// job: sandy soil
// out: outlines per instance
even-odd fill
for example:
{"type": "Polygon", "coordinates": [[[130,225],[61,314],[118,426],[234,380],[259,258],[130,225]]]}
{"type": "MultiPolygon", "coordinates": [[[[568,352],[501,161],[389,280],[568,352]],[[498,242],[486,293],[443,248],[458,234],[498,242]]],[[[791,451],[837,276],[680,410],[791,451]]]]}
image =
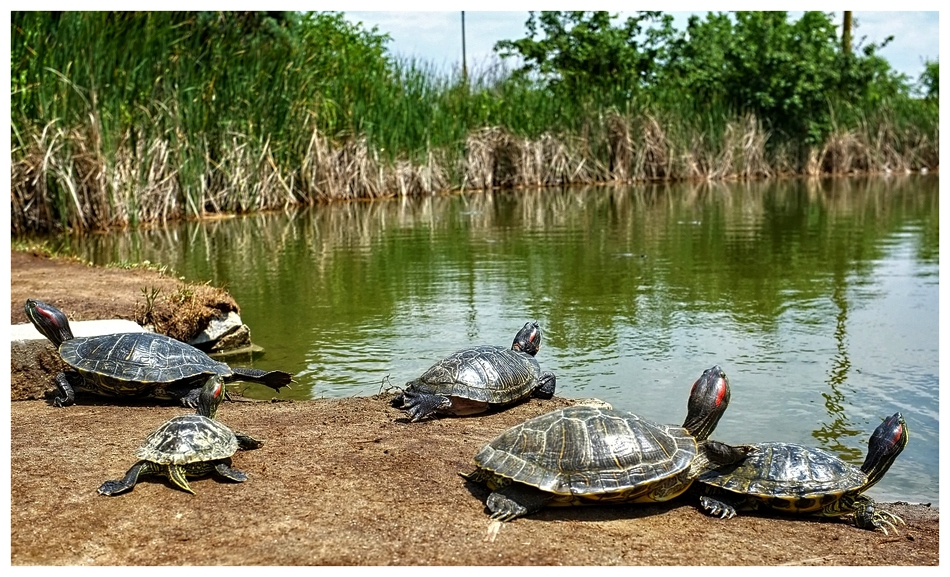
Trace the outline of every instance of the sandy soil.
{"type": "MultiPolygon", "coordinates": [[[[120,478],[135,459],[132,453],[146,435],[166,419],[183,411],[180,407],[85,402],[60,410],[44,400],[56,365],[26,367],[14,361],[11,371],[11,565],[844,565],[935,565],[939,563],[939,511],[924,505],[890,504],[885,507],[908,521],[897,534],[859,530],[846,520],[745,515],[726,521],[705,516],[690,497],[661,505],[598,506],[550,509],[500,526],[489,522],[483,503],[488,491],[465,481],[457,473],[471,470],[476,451],[510,425],[573,402],[565,399],[533,400],[505,411],[476,417],[441,419],[409,424],[389,403],[391,392],[372,397],[296,402],[239,400],[223,405],[218,415],[227,425],[266,440],[262,449],[235,454],[234,466],[247,472],[249,481],[238,484],[207,478],[191,481],[195,496],[173,489],[165,479],[143,479],[131,492],[115,497],[98,496],[96,489],[106,479],[120,478]]],[[[59,304],[73,319],[139,318],[143,284],[167,282],[170,293],[182,285],[147,269],[98,269],[76,262],[26,253],[12,253],[12,322],[26,322],[21,307],[28,296],[59,304]]]]}

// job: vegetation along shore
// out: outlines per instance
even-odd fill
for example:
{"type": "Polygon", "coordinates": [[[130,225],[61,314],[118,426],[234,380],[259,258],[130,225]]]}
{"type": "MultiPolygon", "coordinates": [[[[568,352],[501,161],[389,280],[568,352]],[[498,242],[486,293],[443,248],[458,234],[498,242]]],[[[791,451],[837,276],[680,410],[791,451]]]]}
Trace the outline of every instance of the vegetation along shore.
{"type": "Polygon", "coordinates": [[[387,52],[385,33],[346,22],[339,13],[13,12],[11,65],[12,229],[14,234],[114,227],[346,199],[432,194],[458,190],[578,183],[747,178],[865,172],[935,170],[939,155],[938,62],[930,62],[919,80],[898,75],[878,53],[881,44],[852,45],[849,34],[840,39],[830,13],[808,12],[795,21],[782,12],[713,13],[691,19],[686,30],[673,29],[669,14],[642,11],[620,22],[604,12],[532,12],[523,38],[498,42],[498,65],[467,73],[443,74],[413,60],[397,60],[387,52]]]}

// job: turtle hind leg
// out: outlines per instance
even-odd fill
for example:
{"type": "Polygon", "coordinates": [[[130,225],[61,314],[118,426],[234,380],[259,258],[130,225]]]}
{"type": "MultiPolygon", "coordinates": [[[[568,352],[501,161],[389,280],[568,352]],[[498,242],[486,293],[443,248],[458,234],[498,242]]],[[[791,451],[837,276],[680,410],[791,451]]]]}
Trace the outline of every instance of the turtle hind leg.
{"type": "Polygon", "coordinates": [[[556,376],[551,372],[545,372],[541,374],[539,381],[539,386],[533,393],[534,396],[542,399],[549,399],[554,396],[556,385],[556,376]]]}
{"type": "Polygon", "coordinates": [[[431,414],[441,411],[448,411],[452,406],[452,402],[448,397],[426,393],[421,393],[407,390],[403,394],[404,403],[402,407],[408,414],[412,422],[418,421],[426,417],[431,414]]]}
{"type": "Polygon", "coordinates": [[[529,486],[517,483],[513,483],[491,493],[486,501],[486,506],[491,512],[490,519],[505,522],[539,511],[553,498],[551,494],[529,486]]]}
{"type": "Polygon", "coordinates": [[[69,381],[79,379],[81,382],[82,376],[74,372],[67,373],[61,372],[55,376],[55,383],[62,396],[54,396],[52,403],[57,407],[65,407],[75,403],[75,396],[74,385],[69,381]]]}
{"type": "Polygon", "coordinates": [[[109,480],[103,483],[98,489],[98,493],[101,495],[111,496],[123,493],[133,488],[137,482],[140,475],[150,474],[151,472],[148,461],[140,461],[129,469],[123,479],[117,480],[109,480]]]}
{"type": "Polygon", "coordinates": [[[271,388],[278,392],[282,387],[287,386],[293,381],[293,375],[283,371],[272,371],[268,372],[262,370],[246,368],[232,368],[232,376],[226,380],[229,382],[239,380],[262,384],[271,388]]]}
{"type": "Polygon", "coordinates": [[[237,482],[243,482],[247,480],[247,475],[243,472],[235,468],[230,467],[229,461],[222,461],[215,464],[214,469],[218,475],[226,479],[237,482]]]}

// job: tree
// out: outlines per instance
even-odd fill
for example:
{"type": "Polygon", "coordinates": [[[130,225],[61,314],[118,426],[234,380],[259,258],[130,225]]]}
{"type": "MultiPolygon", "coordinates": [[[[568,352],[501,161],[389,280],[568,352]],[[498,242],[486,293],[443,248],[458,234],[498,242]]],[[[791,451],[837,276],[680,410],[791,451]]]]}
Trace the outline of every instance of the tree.
{"type": "Polygon", "coordinates": [[[832,103],[874,106],[904,90],[903,81],[876,52],[883,45],[869,44],[858,54],[843,51],[830,13],[807,12],[797,21],[790,20],[785,12],[757,12],[709,13],[704,21],[695,15],[689,20],[685,36],[671,44],[669,63],[662,78],[664,90],[689,96],[698,107],[714,102],[736,112],[753,112],[768,125],[776,136],[817,143],[833,128],[832,103]]]}
{"type": "Polygon", "coordinates": [[[919,83],[923,90],[925,98],[930,100],[939,101],[939,61],[928,61],[925,64],[925,69],[920,78],[919,83]]]}
{"type": "Polygon", "coordinates": [[[842,51],[845,53],[851,53],[852,35],[852,11],[844,11],[842,27],[842,51]]]}
{"type": "Polygon", "coordinates": [[[634,97],[651,82],[663,55],[664,40],[672,34],[672,17],[658,12],[639,12],[615,26],[613,22],[617,16],[603,11],[592,12],[578,11],[567,12],[553,11],[537,13],[531,12],[526,24],[527,37],[517,40],[504,40],[496,43],[495,48],[502,58],[519,55],[525,63],[515,71],[516,76],[529,77],[539,81],[561,98],[576,99],[594,99],[609,103],[624,104],[634,97]],[[659,28],[646,28],[650,23],[657,23],[659,28]]]}

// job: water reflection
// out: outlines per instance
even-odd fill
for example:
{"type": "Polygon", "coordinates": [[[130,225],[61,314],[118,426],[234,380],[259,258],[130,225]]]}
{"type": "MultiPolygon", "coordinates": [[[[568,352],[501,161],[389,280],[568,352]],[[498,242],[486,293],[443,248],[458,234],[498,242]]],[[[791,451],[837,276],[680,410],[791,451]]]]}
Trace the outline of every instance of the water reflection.
{"type": "Polygon", "coordinates": [[[853,463],[863,461],[862,451],[849,447],[841,442],[842,438],[855,437],[859,432],[849,428],[850,423],[845,412],[845,395],[842,387],[846,384],[850,363],[846,344],[848,308],[845,284],[836,279],[832,300],[838,309],[835,326],[834,337],[837,351],[832,361],[832,366],[827,381],[829,390],[821,394],[825,399],[825,406],[832,421],[814,432],[815,438],[821,441],[821,445],[829,448],[853,463]]]}
{"type": "Polygon", "coordinates": [[[284,368],[297,372],[299,398],[374,394],[386,379],[399,386],[456,348],[477,343],[507,344],[526,320],[538,319],[545,333],[539,363],[557,374],[560,395],[597,397],[661,422],[682,422],[689,387],[706,366],[722,364],[733,382],[733,401],[716,434],[726,442],[778,440],[821,446],[860,465],[869,434],[884,416],[903,411],[914,438],[875,492],[897,498],[936,501],[938,422],[937,296],[939,245],[937,177],[912,177],[803,180],[527,190],[335,204],[120,233],[62,239],[85,258],[98,263],[147,260],[165,264],[187,278],[225,286],[237,299],[255,342],[267,349],[259,368],[284,368]]]}

